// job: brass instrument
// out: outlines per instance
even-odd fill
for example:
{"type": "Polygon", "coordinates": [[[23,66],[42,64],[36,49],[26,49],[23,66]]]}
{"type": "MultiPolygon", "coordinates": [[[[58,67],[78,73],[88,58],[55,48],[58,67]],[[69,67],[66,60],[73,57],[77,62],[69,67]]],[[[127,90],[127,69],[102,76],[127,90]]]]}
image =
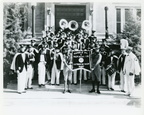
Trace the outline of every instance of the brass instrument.
{"type": "Polygon", "coordinates": [[[69,29],[73,31],[74,31],[78,29],[78,24],[75,20],[71,20],[68,25],[69,29]]]}
{"type": "Polygon", "coordinates": [[[82,23],[82,28],[86,30],[89,30],[91,27],[92,26],[89,20],[84,20],[82,23]]]}
{"type": "Polygon", "coordinates": [[[59,22],[59,26],[63,29],[67,28],[68,27],[68,23],[67,20],[63,19],[62,18],[59,22]]]}

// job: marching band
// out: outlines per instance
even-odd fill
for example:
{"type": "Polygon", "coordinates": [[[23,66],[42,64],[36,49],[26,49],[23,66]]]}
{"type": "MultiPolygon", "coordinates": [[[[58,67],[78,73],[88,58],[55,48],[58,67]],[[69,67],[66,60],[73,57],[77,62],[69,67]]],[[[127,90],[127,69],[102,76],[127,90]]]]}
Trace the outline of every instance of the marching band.
{"type": "MultiPolygon", "coordinates": [[[[86,30],[91,26],[88,20],[82,23],[82,28],[78,30],[78,23],[72,20],[69,24],[66,20],[62,19],[59,24],[61,28],[57,33],[52,32],[52,28],[50,26],[43,34],[42,39],[40,44],[36,46],[36,44],[32,44],[25,48],[25,46],[22,46],[21,51],[13,60],[12,64],[16,68],[10,68],[17,72],[18,84],[18,93],[20,94],[26,92],[26,89],[32,89],[32,78],[38,76],[38,86],[40,87],[45,86],[46,80],[46,75],[48,82],[52,85],[60,85],[60,78],[62,74],[64,77],[64,89],[63,93],[67,92],[71,93],[70,88],[70,84],[74,83],[76,86],[77,82],[77,76],[81,76],[84,75],[84,80],[91,79],[92,81],[92,89],[88,92],[95,92],[95,81],[97,84],[97,93],[99,94],[101,93],[99,89],[100,84],[107,85],[108,90],[114,90],[116,72],[120,73],[120,77],[121,91],[126,93],[130,96],[132,93],[132,89],[134,89],[134,83],[135,67],[131,70],[127,69],[133,64],[132,66],[139,66],[138,64],[132,63],[138,59],[134,54],[130,56],[130,49],[128,45],[122,50],[126,51],[118,57],[116,56],[114,51],[113,51],[106,45],[106,41],[104,39],[101,46],[97,41],[97,37],[95,35],[95,31],[92,31],[90,37],[86,30]],[[72,61],[72,51],[78,51],[89,50],[91,53],[90,59],[91,67],[91,71],[90,73],[84,70],[82,72],[81,70],[73,71],[72,66],[73,62],[72,61]],[[126,83],[128,84],[126,90],[126,83]],[[127,58],[121,58],[125,56],[127,58]],[[102,75],[102,80],[100,79],[102,75]]],[[[140,73],[140,68],[138,72],[136,73],[140,73]]],[[[78,78],[81,79],[83,78],[78,78]]]]}

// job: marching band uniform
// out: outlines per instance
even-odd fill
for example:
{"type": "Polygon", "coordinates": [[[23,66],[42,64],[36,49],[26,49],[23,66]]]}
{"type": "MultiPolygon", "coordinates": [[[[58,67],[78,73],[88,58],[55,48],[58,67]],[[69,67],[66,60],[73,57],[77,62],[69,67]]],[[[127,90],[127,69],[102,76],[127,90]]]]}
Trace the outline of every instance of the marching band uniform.
{"type": "Polygon", "coordinates": [[[38,81],[39,87],[46,85],[45,84],[45,78],[46,66],[45,68],[46,63],[46,59],[45,55],[46,53],[44,49],[42,47],[39,52],[39,57],[38,70],[38,81]]]}
{"type": "Polygon", "coordinates": [[[34,75],[32,75],[36,78],[38,78],[38,70],[39,56],[39,51],[35,48],[37,47],[33,48],[35,47],[31,48],[33,49],[32,53],[33,51],[35,61],[33,63],[34,75]]]}
{"type": "Polygon", "coordinates": [[[108,47],[105,43],[105,40],[103,40],[103,43],[100,47],[100,52],[102,56],[101,65],[101,67],[102,71],[101,69],[102,79],[101,84],[106,85],[107,84],[106,81],[107,76],[106,73],[106,60],[108,56],[110,50],[109,45],[108,47]]]}
{"type": "Polygon", "coordinates": [[[64,89],[63,93],[67,92],[66,91],[70,93],[71,93],[70,88],[69,86],[72,80],[72,69],[71,71],[72,67],[72,62],[70,61],[72,61],[71,57],[72,57],[70,52],[69,50],[67,54],[64,54],[63,58],[64,56],[63,61],[64,65],[63,68],[64,82],[64,89]]]}
{"type": "Polygon", "coordinates": [[[19,94],[24,93],[25,93],[25,89],[26,77],[27,65],[28,59],[27,54],[24,53],[24,48],[22,48],[22,53],[18,54],[15,61],[15,68],[17,72],[17,74],[18,78],[17,76],[18,83],[17,88],[19,89],[17,89],[19,94]]]}
{"type": "MultiPolygon", "coordinates": [[[[77,72],[79,71],[76,70],[74,72],[73,70],[72,80],[72,84],[73,82],[76,86],[77,82],[77,72]]],[[[75,51],[79,51],[77,47],[77,42],[73,42],[73,50],[75,51]]]]}
{"type": "Polygon", "coordinates": [[[34,55],[30,50],[30,53],[28,53],[28,61],[27,70],[27,74],[26,79],[27,77],[26,82],[26,88],[31,89],[33,89],[32,84],[32,80],[34,71],[33,67],[33,63],[35,60],[34,55]]]}
{"type": "Polygon", "coordinates": [[[47,80],[50,81],[51,79],[51,70],[52,66],[50,65],[52,65],[51,58],[51,49],[47,48],[46,51],[46,68],[47,80]]]}
{"type": "Polygon", "coordinates": [[[122,54],[119,56],[118,63],[118,69],[120,76],[120,86],[121,92],[125,92],[126,90],[126,85],[127,87],[126,82],[126,77],[123,72],[123,69],[125,60],[126,54],[122,54]]]}
{"type": "Polygon", "coordinates": [[[100,83],[101,71],[100,63],[102,58],[102,56],[99,52],[99,49],[95,49],[96,51],[92,53],[91,58],[91,66],[92,70],[91,70],[92,84],[92,90],[88,91],[91,93],[91,92],[95,92],[95,80],[97,83],[97,93],[100,94],[99,87],[100,83]]]}
{"type": "Polygon", "coordinates": [[[60,73],[62,61],[61,56],[59,53],[60,52],[55,51],[60,49],[55,49],[54,53],[53,51],[51,55],[52,65],[53,65],[52,68],[51,80],[51,84],[54,85],[55,83],[55,78],[56,80],[56,84],[59,85],[60,73]]]}
{"type": "Polygon", "coordinates": [[[115,56],[113,51],[111,52],[110,53],[110,54],[107,59],[106,63],[107,67],[110,65],[112,65],[112,67],[114,70],[115,71],[111,74],[108,73],[108,91],[109,89],[114,90],[115,80],[116,73],[117,65],[117,58],[118,60],[117,56],[115,56]]]}

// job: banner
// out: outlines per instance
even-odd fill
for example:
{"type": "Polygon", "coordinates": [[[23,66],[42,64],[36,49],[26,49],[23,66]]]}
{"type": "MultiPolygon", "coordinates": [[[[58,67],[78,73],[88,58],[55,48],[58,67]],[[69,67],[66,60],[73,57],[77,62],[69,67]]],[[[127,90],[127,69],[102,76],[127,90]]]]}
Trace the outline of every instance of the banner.
{"type": "Polygon", "coordinates": [[[86,50],[88,51],[73,51],[73,67],[74,71],[76,69],[87,69],[85,70],[90,71],[90,51],[86,50]]]}

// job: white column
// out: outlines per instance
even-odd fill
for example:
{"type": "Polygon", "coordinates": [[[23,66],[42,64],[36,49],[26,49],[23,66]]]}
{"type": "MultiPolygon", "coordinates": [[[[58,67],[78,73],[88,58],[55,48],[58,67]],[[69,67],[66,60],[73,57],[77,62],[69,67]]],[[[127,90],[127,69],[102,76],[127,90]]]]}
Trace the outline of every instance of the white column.
{"type": "Polygon", "coordinates": [[[51,22],[50,20],[51,24],[52,30],[55,31],[55,6],[56,5],[52,4],[51,9],[51,22]]]}
{"type": "Polygon", "coordinates": [[[49,25],[49,15],[47,13],[47,28],[49,25]]]}

